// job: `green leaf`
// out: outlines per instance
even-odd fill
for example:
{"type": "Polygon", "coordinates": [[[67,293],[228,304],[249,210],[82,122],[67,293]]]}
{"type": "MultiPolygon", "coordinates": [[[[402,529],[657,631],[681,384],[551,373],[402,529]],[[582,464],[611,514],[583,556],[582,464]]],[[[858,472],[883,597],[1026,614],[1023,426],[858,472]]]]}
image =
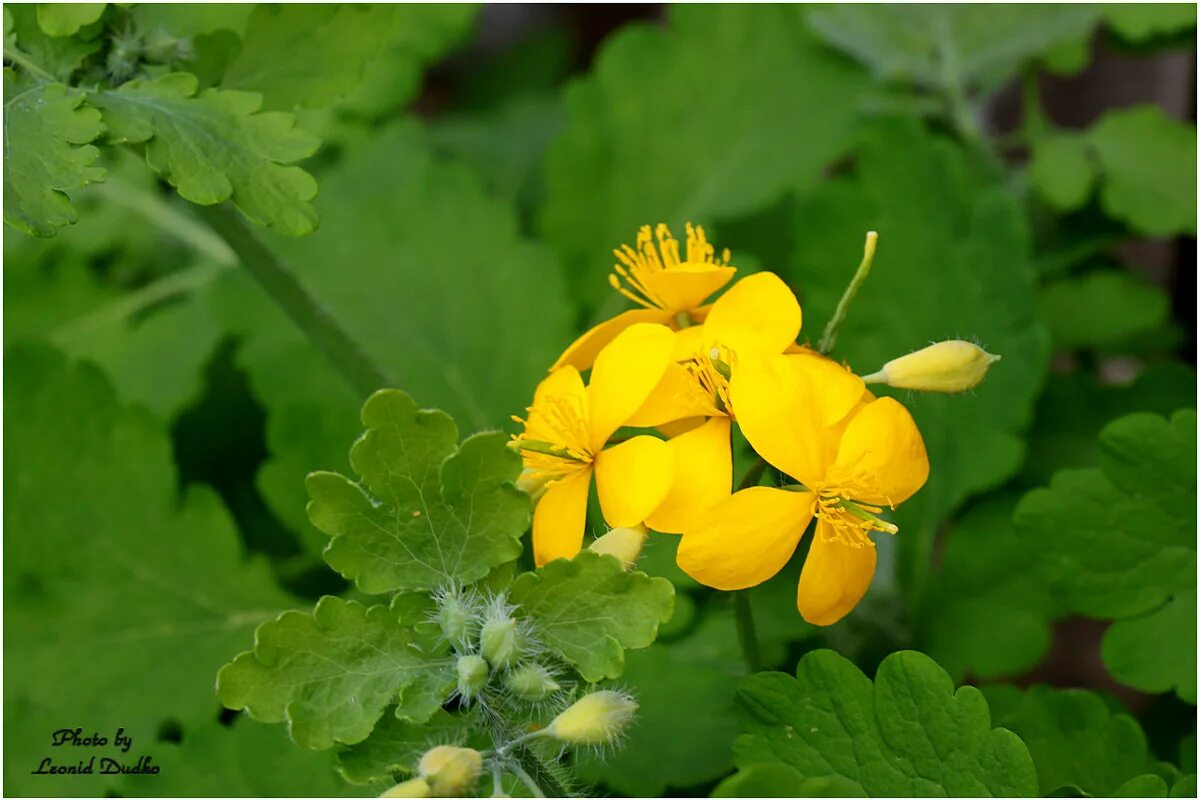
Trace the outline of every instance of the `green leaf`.
{"type": "Polygon", "coordinates": [[[1037,770],[1041,794],[1047,795],[1064,786],[1074,786],[1093,796],[1121,795],[1118,790],[1124,783],[1149,771],[1153,758],[1140,725],[1129,715],[1115,712],[1096,694],[1082,690],[1059,690],[1038,685],[1023,693],[1018,702],[1001,711],[995,703],[994,721],[1020,736],[1028,748],[1037,770]]]}
{"type": "Polygon", "coordinates": [[[1197,789],[1197,776],[1194,774],[1190,774],[1179,779],[1171,788],[1170,793],[1170,797],[1175,798],[1192,798],[1196,797],[1197,789]]]}
{"type": "Polygon", "coordinates": [[[1094,348],[1118,345],[1126,340],[1161,328],[1169,319],[1170,303],[1164,291],[1125,270],[1097,270],[1078,277],[1071,277],[1052,282],[1043,287],[1039,297],[1039,316],[1050,331],[1054,346],[1067,349],[1094,348]]]}
{"type": "Polygon", "coordinates": [[[1028,546],[1039,550],[1046,574],[1071,610],[1090,616],[1122,620],[1106,634],[1103,654],[1106,664],[1137,688],[1159,692],[1173,685],[1183,699],[1195,702],[1195,669],[1187,667],[1195,652],[1195,604],[1190,600],[1195,591],[1196,413],[1190,410],[1175,413],[1169,420],[1152,414],[1133,414],[1115,421],[1101,432],[1101,468],[1061,471],[1054,476],[1049,488],[1032,491],[1022,500],[1015,513],[1018,533],[1028,546]]]}
{"type": "Polygon", "coordinates": [[[295,602],[276,587],[264,562],[246,559],[232,521],[214,491],[196,485],[180,494],[167,431],[143,409],[121,406],[104,377],[91,365],[71,363],[45,347],[9,347],[5,353],[6,453],[22,455],[5,465],[4,642],[7,653],[21,655],[5,664],[5,788],[10,794],[101,795],[120,778],[82,775],[31,776],[44,756],[53,730],[69,724],[112,735],[121,726],[134,738],[133,763],[140,753],[156,755],[155,736],[168,719],[186,728],[210,723],[219,711],[211,683],[218,668],[257,625],[295,602]]]}
{"type": "Polygon", "coordinates": [[[799,199],[795,212],[795,257],[787,279],[801,289],[806,326],[801,337],[816,342],[850,279],[868,229],[879,232],[878,253],[870,276],[859,292],[840,329],[834,354],[862,375],[878,369],[889,360],[939,340],[968,337],[1003,358],[971,394],[953,395],[899,393],[916,418],[929,454],[932,475],[923,490],[897,510],[900,575],[911,591],[929,563],[934,527],[968,496],[999,485],[1021,465],[1024,431],[1047,365],[1046,337],[1035,316],[1036,291],[1025,214],[1007,188],[1004,176],[987,173],[963,148],[910,122],[893,121],[875,127],[862,146],[854,175],[831,182],[799,199]]]}
{"type": "Polygon", "coordinates": [[[255,635],[255,651],[243,653],[219,672],[216,691],[222,703],[232,709],[244,709],[255,719],[270,723],[286,720],[293,740],[304,748],[325,749],[339,743],[353,744],[365,740],[384,711],[449,654],[446,646],[420,615],[404,618],[397,609],[379,605],[369,607],[327,595],[319,601],[311,614],[292,610],[260,626],[255,635]]]}
{"type": "Polygon", "coordinates": [[[425,751],[436,745],[464,745],[478,723],[472,715],[454,715],[440,710],[427,721],[418,725],[389,714],[382,717],[368,738],[354,745],[341,749],[337,753],[338,769],[347,780],[359,784],[367,784],[380,779],[394,780],[396,776],[416,773],[418,760],[425,751]]]}
{"type": "Polygon", "coordinates": [[[106,9],[106,3],[38,3],[36,11],[37,22],[45,33],[57,37],[72,36],[82,27],[97,21],[106,9]]]}
{"type": "Polygon", "coordinates": [[[1103,12],[1105,20],[1110,28],[1124,39],[1136,42],[1146,41],[1157,36],[1178,33],[1196,27],[1196,8],[1194,4],[1180,3],[1114,3],[1103,5],[1103,12]]]}
{"type": "Polygon", "coordinates": [[[878,77],[944,90],[954,88],[997,88],[1017,73],[1021,65],[1065,42],[1085,41],[1097,21],[1097,9],[1088,5],[1047,4],[1019,10],[1016,6],[928,5],[904,6],[841,5],[822,9],[812,14],[813,26],[827,42],[869,65],[878,77]]]}
{"type": "Polygon", "coordinates": [[[543,645],[575,666],[584,679],[592,682],[621,676],[625,666],[624,650],[646,648],[656,639],[659,626],[671,620],[674,592],[671,582],[661,578],[652,578],[638,571],[626,572],[614,557],[600,555],[584,550],[571,560],[559,559],[517,577],[509,593],[509,600],[518,607],[516,615],[531,621],[543,645]]]}
{"type": "Polygon", "coordinates": [[[248,90],[263,93],[265,108],[289,110],[301,105],[313,108],[332,104],[353,91],[362,79],[366,65],[376,58],[395,33],[397,18],[395,7],[387,5],[312,4],[263,5],[256,6],[248,22],[240,55],[230,66],[222,82],[223,89],[248,90]]]}
{"type": "Polygon", "coordinates": [[[648,649],[628,654],[621,682],[638,700],[637,720],[617,752],[582,760],[576,771],[584,781],[601,782],[622,796],[653,797],[661,795],[667,787],[694,788],[726,774],[732,766],[730,751],[738,730],[732,714],[734,694],[745,671],[732,615],[723,612],[707,615],[689,635],[667,642],[660,640],[648,649]]]}
{"type": "Polygon", "coordinates": [[[486,576],[491,569],[516,558],[521,552],[520,538],[530,524],[529,498],[512,484],[521,471],[521,460],[499,432],[475,434],[458,446],[458,431],[452,419],[440,410],[419,410],[411,397],[397,390],[380,390],[363,405],[362,420],[367,430],[351,449],[350,464],[362,478],[362,486],[335,473],[312,473],[306,482],[311,499],[307,512],[313,524],[333,538],[325,552],[326,561],[367,593],[434,588],[456,582],[471,583],[486,576]]]}
{"type": "Polygon", "coordinates": [[[1159,776],[1152,774],[1144,774],[1139,776],[1132,778],[1114,791],[1111,797],[1166,797],[1168,788],[1164,780],[1159,776]]]}
{"type": "Polygon", "coordinates": [[[354,788],[338,776],[332,752],[316,753],[297,747],[283,727],[258,723],[241,715],[228,727],[215,721],[183,730],[181,743],[155,742],[153,748],[154,763],[161,768],[160,773],[122,776],[119,788],[122,796],[177,797],[195,797],[201,795],[213,797],[345,797],[359,795],[360,788],[354,788]]]}
{"type": "Polygon", "coordinates": [[[77,213],[65,191],[104,179],[105,169],[93,165],[100,151],[90,144],[104,130],[99,111],[82,105],[85,96],[83,92],[57,83],[39,83],[6,67],[3,72],[4,91],[4,218],[6,223],[28,234],[45,237],[54,236],[59,227],[75,222],[77,213]]]}
{"type": "Polygon", "coordinates": [[[1055,210],[1062,212],[1072,211],[1082,207],[1090,197],[1096,180],[1097,167],[1089,151],[1086,137],[1077,133],[1062,132],[1035,139],[1032,148],[1029,176],[1033,185],[1055,210]]]}
{"type": "Polygon", "coordinates": [[[13,50],[17,50],[27,64],[20,65],[23,72],[30,64],[34,71],[40,71],[64,83],[72,83],[71,77],[88,56],[100,49],[103,43],[101,39],[86,40],[80,36],[60,37],[48,35],[38,23],[38,7],[34,4],[5,4],[5,39],[4,48],[7,56],[17,55],[13,50]]]}
{"type": "Polygon", "coordinates": [[[782,761],[809,779],[830,777],[841,791],[874,796],[1031,796],[1037,793],[1037,777],[1029,753],[1018,737],[1004,729],[992,729],[987,703],[979,691],[968,685],[955,691],[950,679],[930,658],[910,650],[891,654],[880,664],[874,684],[847,660],[831,651],[822,650],[809,653],[798,663],[796,680],[783,673],[759,673],[745,680],[738,694],[738,713],[744,733],[735,744],[734,757],[739,767],[782,761]]]}
{"type": "Polygon", "coordinates": [[[1167,117],[1157,105],[1147,105],[1110,111],[1088,133],[1089,140],[1096,153],[1104,178],[1101,192],[1101,204],[1108,214],[1149,235],[1196,234],[1196,130],[1194,125],[1167,117]]]}
{"type": "MultiPolygon", "coordinates": [[[[323,174],[319,205],[322,229],[302,241],[278,238],[272,243],[306,288],[389,376],[391,385],[404,388],[423,404],[445,409],[465,432],[494,428],[525,407],[547,367],[573,336],[573,309],[566,303],[559,269],[549,250],[521,237],[512,207],[487,198],[477,178],[459,164],[433,159],[417,125],[408,122],[382,130],[368,145],[348,151],[338,166],[323,174]]],[[[272,457],[258,477],[270,508],[319,551],[326,541],[304,518],[304,476],[317,466],[346,472],[346,447],[361,431],[358,417],[363,400],[246,276],[239,272],[224,277],[216,300],[225,324],[245,341],[239,358],[267,412],[267,443],[272,457]]]]}
{"type": "MultiPolygon", "coordinates": [[[[836,797],[836,793],[816,793],[806,792],[811,787],[806,783],[819,780],[806,779],[799,771],[781,762],[768,762],[748,766],[722,781],[713,791],[710,796],[716,798],[753,798],[776,797],[792,798],[818,796],[836,797]]],[[[851,782],[850,795],[860,794],[857,785],[851,782]]]]}
{"type": "Polygon", "coordinates": [[[923,606],[924,617],[918,622],[916,642],[957,681],[969,675],[981,679],[1020,675],[1035,666],[1047,654],[1051,640],[1051,621],[1058,616],[1061,609],[1037,570],[1041,554],[1015,535],[1012,522],[1013,499],[1006,495],[989,497],[953,523],[939,567],[930,584],[928,603],[923,606]]]}
{"type": "Polygon", "coordinates": [[[171,73],[152,80],[135,80],[91,96],[94,103],[102,109],[111,140],[120,143],[146,143],[146,161],[188,201],[207,206],[229,199],[252,221],[297,237],[311,232],[317,225],[317,214],[309,203],[316,193],[316,181],[299,166],[285,166],[312,155],[319,142],[295,127],[292,115],[280,112],[259,112],[262,97],[254,93],[208,89],[196,94],[196,77],[186,73],[171,73]]]}
{"type": "Polygon", "coordinates": [[[629,25],[606,42],[589,76],[566,90],[567,126],[551,148],[547,163],[547,195],[541,220],[542,230],[572,269],[573,294],[592,305],[615,296],[604,280],[612,265],[611,250],[633,239],[640,225],[664,222],[680,228],[687,219],[705,223],[759,211],[793,188],[815,184],[823,168],[847,152],[853,143],[857,102],[866,77],[821,46],[808,29],[802,7],[769,5],[722,5],[707,7],[680,5],[668,7],[668,26],[629,25]]]}
{"type": "Polygon", "coordinates": [[[1194,402],[1196,395],[1196,374],[1190,366],[1174,362],[1151,364],[1131,383],[1114,385],[1102,382],[1089,373],[1052,374],[1039,401],[1029,437],[1029,453],[1020,478],[1031,485],[1047,483],[1055,471],[1066,467],[1096,464],[1099,457],[1099,432],[1107,424],[1123,415],[1139,411],[1166,414],[1194,402]]]}

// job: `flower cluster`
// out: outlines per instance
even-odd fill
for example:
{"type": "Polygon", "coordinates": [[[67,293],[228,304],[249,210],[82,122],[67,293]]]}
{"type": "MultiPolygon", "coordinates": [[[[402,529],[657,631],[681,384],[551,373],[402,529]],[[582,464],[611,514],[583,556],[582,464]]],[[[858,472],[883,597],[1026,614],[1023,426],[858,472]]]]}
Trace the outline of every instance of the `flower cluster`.
{"type": "Polygon", "coordinates": [[[935,391],[963,391],[976,385],[995,358],[969,342],[942,343],[893,361],[865,379],[813,349],[797,344],[802,324],[802,309],[790,288],[775,273],[759,272],[736,280],[728,251],[718,255],[701,228],[687,225],[686,257],[665,225],[640,230],[636,248],[622,247],[610,281],[617,291],[640,306],[597,325],[569,346],[539,386],[513,445],[524,457],[522,484],[537,500],[532,528],[536,563],[577,554],[583,543],[590,488],[594,480],[601,512],[610,527],[679,534],[678,566],[701,583],[722,590],[744,589],[769,579],[788,562],[813,518],[816,532],[798,585],[798,608],[807,621],[829,625],[847,614],[864,595],[875,571],[875,532],[897,533],[881,515],[917,493],[928,477],[929,465],[921,435],[906,407],[890,397],[876,397],[867,388],[868,381],[935,391]],[[735,422],[760,458],[789,480],[781,487],[753,486],[733,492],[731,430],[735,422]]]}

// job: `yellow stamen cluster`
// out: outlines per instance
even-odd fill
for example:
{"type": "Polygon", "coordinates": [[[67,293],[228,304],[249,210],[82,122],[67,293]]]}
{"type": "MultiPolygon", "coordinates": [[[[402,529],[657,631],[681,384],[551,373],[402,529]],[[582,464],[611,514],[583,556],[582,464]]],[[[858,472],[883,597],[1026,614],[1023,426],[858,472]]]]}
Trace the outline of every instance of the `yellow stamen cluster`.
{"type": "Polygon", "coordinates": [[[693,377],[706,396],[706,400],[712,403],[718,412],[732,416],[733,409],[729,388],[729,381],[735,360],[735,353],[720,345],[713,345],[703,349],[684,363],[684,367],[693,377]]]}
{"type": "Polygon", "coordinates": [[[657,248],[649,225],[639,228],[636,249],[625,245],[613,252],[619,263],[614,265],[614,271],[609,277],[609,284],[625,297],[644,308],[653,309],[668,309],[668,304],[653,288],[653,276],[660,272],[678,267],[682,264],[722,267],[728,266],[731,255],[727,248],[717,260],[714,246],[707,241],[703,228],[688,223],[686,227],[687,237],[687,259],[681,263],[678,243],[664,223],[656,227],[657,248]]]}
{"type": "Polygon", "coordinates": [[[581,400],[561,397],[546,397],[536,409],[528,406],[527,410],[534,421],[534,431],[547,435],[545,440],[529,437],[530,429],[528,420],[515,415],[511,418],[524,427],[524,431],[511,437],[513,446],[523,453],[528,479],[534,481],[560,478],[584,468],[594,460],[594,456],[587,444],[589,435],[581,400]]]}

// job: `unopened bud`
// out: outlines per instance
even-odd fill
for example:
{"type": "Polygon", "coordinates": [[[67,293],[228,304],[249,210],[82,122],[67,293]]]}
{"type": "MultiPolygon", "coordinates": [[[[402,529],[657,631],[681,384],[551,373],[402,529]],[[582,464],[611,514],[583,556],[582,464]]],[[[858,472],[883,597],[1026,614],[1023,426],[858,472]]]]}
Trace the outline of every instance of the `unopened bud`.
{"type": "Polygon", "coordinates": [[[866,383],[884,383],[893,387],[924,391],[951,393],[963,392],[972,389],[982,381],[990,366],[1002,357],[987,352],[975,344],[960,340],[950,340],[931,345],[920,350],[890,361],[879,371],[863,378],[866,383]]]}
{"type": "Polygon", "coordinates": [[[480,692],[486,686],[489,675],[489,665],[483,658],[477,655],[466,655],[458,658],[456,665],[457,673],[457,686],[459,694],[464,698],[470,699],[480,692]]]}
{"type": "Polygon", "coordinates": [[[421,776],[429,785],[430,794],[437,797],[460,797],[472,795],[482,770],[482,755],[474,749],[445,745],[433,747],[421,757],[418,770],[421,776]]]}
{"type": "Polygon", "coordinates": [[[378,797],[383,798],[426,798],[430,796],[430,786],[424,778],[418,777],[397,784],[384,792],[378,797]]]}
{"type": "Polygon", "coordinates": [[[546,728],[546,734],[562,742],[581,745],[601,745],[610,743],[618,738],[631,721],[638,705],[629,695],[615,691],[599,691],[583,697],[557,716],[546,728]]]}
{"type": "Polygon", "coordinates": [[[519,660],[525,645],[525,636],[517,621],[510,616],[504,607],[494,606],[489,612],[488,617],[483,625],[480,636],[481,651],[491,665],[504,669],[511,667],[519,660]]]}
{"type": "Polygon", "coordinates": [[[529,664],[520,667],[508,673],[505,680],[507,687],[519,698],[526,701],[536,702],[544,700],[559,690],[560,686],[554,679],[547,668],[536,664],[529,664]]]}
{"type": "Polygon", "coordinates": [[[525,467],[515,483],[518,489],[528,494],[535,504],[545,492],[548,479],[545,471],[525,467]]]}
{"type": "Polygon", "coordinates": [[[451,589],[445,591],[438,599],[437,621],[444,635],[450,643],[462,647],[469,643],[473,638],[477,626],[471,606],[461,596],[457,591],[451,589]]]}
{"type": "Polygon", "coordinates": [[[611,555],[617,558],[626,570],[631,569],[641,554],[647,535],[644,527],[636,528],[616,528],[603,535],[590,544],[589,550],[597,553],[611,555]]]}

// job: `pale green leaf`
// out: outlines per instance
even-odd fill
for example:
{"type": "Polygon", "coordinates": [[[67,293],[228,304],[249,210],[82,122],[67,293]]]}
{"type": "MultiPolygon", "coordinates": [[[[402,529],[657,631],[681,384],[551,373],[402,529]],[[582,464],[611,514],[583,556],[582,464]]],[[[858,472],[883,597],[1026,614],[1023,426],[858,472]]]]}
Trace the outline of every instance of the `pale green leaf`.
{"type": "Polygon", "coordinates": [[[451,417],[437,410],[419,410],[411,397],[397,390],[380,390],[363,407],[362,420],[368,431],[352,447],[349,462],[362,479],[361,485],[335,473],[312,473],[307,481],[310,521],[333,539],[325,551],[325,560],[367,593],[434,588],[456,582],[470,583],[483,578],[491,569],[514,559],[521,554],[520,538],[530,524],[529,498],[513,485],[521,470],[521,459],[499,432],[475,434],[459,445],[457,429],[451,417]]]}
{"type": "Polygon", "coordinates": [[[391,714],[384,715],[366,740],[337,751],[338,769],[347,780],[359,784],[367,784],[380,779],[394,780],[398,776],[416,773],[418,760],[427,749],[439,745],[464,745],[479,722],[471,715],[458,715],[440,711],[421,724],[414,724],[391,714]]]}
{"type": "Polygon", "coordinates": [[[1101,203],[1108,214],[1147,234],[1161,236],[1196,232],[1196,130],[1194,124],[1168,118],[1158,106],[1146,105],[1110,111],[1088,132],[1089,142],[1094,149],[1103,174],[1101,203]]]}
{"type": "Polygon", "coordinates": [[[648,649],[628,653],[620,684],[632,691],[639,704],[636,721],[618,752],[582,760],[577,772],[584,781],[601,782],[623,796],[658,797],[669,787],[693,788],[726,774],[732,766],[730,751],[738,730],[733,717],[733,697],[745,669],[732,616],[727,611],[706,616],[690,634],[671,641],[658,641],[648,649]]]}
{"type": "Polygon", "coordinates": [[[310,233],[317,225],[317,214],[308,201],[316,195],[316,183],[306,171],[290,164],[313,154],[319,142],[295,127],[292,115],[281,112],[259,112],[262,97],[254,93],[208,89],[196,94],[197,79],[188,73],[171,73],[152,80],[137,80],[94,94],[91,99],[102,109],[111,140],[121,143],[146,143],[146,161],[191,202],[207,206],[229,199],[252,221],[294,236],[310,233]]]}
{"type": "Polygon", "coordinates": [[[829,650],[811,652],[800,660],[795,679],[783,673],[759,673],[745,680],[738,693],[738,713],[744,733],[734,746],[735,762],[741,767],[773,762],[786,763],[808,779],[829,778],[840,793],[879,796],[1034,796],[1037,792],[1037,776],[1028,751],[1018,737],[1004,729],[992,728],[987,702],[979,691],[966,685],[956,691],[949,677],[930,658],[910,650],[891,654],[880,664],[874,684],[849,661],[829,650]]]}
{"type": "Polygon", "coordinates": [[[57,37],[72,36],[82,27],[97,21],[103,13],[106,3],[38,3],[36,13],[38,24],[45,33],[57,37]]]}
{"type": "Polygon", "coordinates": [[[1054,209],[1061,211],[1071,211],[1082,207],[1090,197],[1096,178],[1097,167],[1088,148],[1087,139],[1082,134],[1062,132],[1035,139],[1032,146],[1029,174],[1032,184],[1054,209]]]}
{"type": "Polygon", "coordinates": [[[625,665],[624,650],[646,648],[655,640],[660,626],[672,616],[674,589],[668,580],[650,577],[638,571],[626,572],[614,557],[600,555],[584,550],[571,560],[559,559],[518,577],[509,592],[509,600],[518,607],[516,614],[532,623],[543,645],[576,667],[587,682],[620,677],[625,665]]]}
{"type": "Polygon", "coordinates": [[[1163,290],[1124,270],[1098,270],[1076,277],[1070,277],[1051,282],[1044,286],[1039,296],[1039,316],[1050,332],[1053,345],[1065,349],[1096,348],[1118,345],[1126,340],[1161,328],[1169,318],[1170,302],[1163,290]]]}
{"type": "Polygon", "coordinates": [[[1184,700],[1195,701],[1195,669],[1188,664],[1194,659],[1196,556],[1196,412],[1180,410],[1169,419],[1149,414],[1133,414],[1115,421],[1101,432],[1101,468],[1059,471],[1048,488],[1035,490],[1024,497],[1014,514],[1019,534],[1029,547],[1038,549],[1045,574],[1072,610],[1090,616],[1122,620],[1107,633],[1103,653],[1106,664],[1137,688],[1158,692],[1173,686],[1184,700]]]}
{"type": "Polygon", "coordinates": [[[712,791],[710,798],[751,798],[774,797],[790,798],[811,797],[866,797],[861,788],[855,781],[839,776],[830,776],[815,778],[806,778],[794,768],[779,761],[748,765],[723,781],[712,791]]]}
{"type": "Polygon", "coordinates": [[[857,102],[867,77],[824,48],[809,31],[800,6],[751,5],[669,6],[667,26],[629,25],[607,41],[588,77],[569,86],[566,95],[567,127],[552,146],[547,163],[547,195],[541,220],[545,235],[572,268],[573,293],[593,306],[606,299],[617,300],[604,279],[613,264],[612,249],[633,241],[639,226],[667,222],[681,235],[685,220],[703,223],[759,211],[795,187],[815,184],[823,168],[847,152],[853,143],[857,102]]]}
{"type": "Polygon", "coordinates": [[[325,749],[337,743],[353,744],[365,740],[385,709],[449,653],[437,632],[426,631],[425,618],[403,619],[397,609],[379,605],[369,607],[327,595],[319,601],[311,614],[292,610],[258,628],[253,652],[244,652],[218,673],[217,697],[230,709],[245,709],[255,719],[270,723],[286,721],[292,737],[302,748],[325,749]]]}
{"type": "MultiPolygon", "coordinates": [[[[122,406],[101,374],[93,366],[72,364],[48,348],[9,348],[5,357],[6,453],[21,455],[5,464],[4,650],[21,656],[5,664],[5,790],[16,795],[103,795],[120,777],[95,775],[31,776],[45,755],[63,763],[64,756],[47,747],[52,731],[69,723],[110,734],[122,726],[134,739],[131,764],[142,754],[156,755],[155,736],[168,719],[186,728],[215,721],[219,708],[211,686],[217,669],[252,633],[254,627],[295,603],[276,587],[264,562],[246,560],[234,525],[216,494],[198,486],[180,493],[167,431],[144,410],[122,406]]],[[[115,750],[93,752],[99,757],[121,755],[115,750]]]]}
{"type": "Polygon", "coordinates": [[[65,83],[72,83],[71,77],[89,55],[100,49],[103,42],[100,38],[87,40],[79,36],[52,36],[47,34],[38,23],[38,6],[32,3],[9,3],[4,5],[5,27],[5,40],[4,45],[6,53],[15,46],[23,56],[23,61],[33,65],[35,69],[65,83]]]}
{"type": "Polygon", "coordinates": [[[890,360],[942,339],[971,339],[1002,358],[975,390],[961,395],[896,393],[912,412],[924,438],[932,471],[924,488],[896,511],[902,580],[926,566],[935,526],[967,497],[997,485],[1018,470],[1024,445],[1022,438],[1047,365],[1048,350],[1045,332],[1037,320],[1035,282],[1026,217],[1001,175],[993,175],[971,158],[971,152],[910,122],[893,121],[876,127],[864,141],[853,175],[829,183],[801,197],[794,211],[795,257],[786,278],[799,290],[805,317],[801,340],[818,341],[861,256],[866,231],[878,231],[878,252],[871,272],[841,325],[833,355],[860,374],[872,373],[890,360]]]}
{"type": "Polygon", "coordinates": [[[100,113],[82,104],[85,96],[83,92],[57,83],[39,83],[9,68],[3,70],[4,92],[4,220],[10,225],[28,234],[45,237],[54,236],[59,227],[75,222],[77,213],[65,191],[104,179],[105,169],[93,165],[100,152],[91,143],[103,130],[100,113]]]}
{"type": "Polygon", "coordinates": [[[1113,3],[1103,5],[1104,18],[1109,27],[1124,39],[1137,42],[1145,41],[1161,35],[1168,35],[1182,32],[1196,27],[1196,5],[1191,3],[1113,3]]]}
{"type": "Polygon", "coordinates": [[[1038,686],[1025,691],[1016,703],[1006,703],[1003,710],[994,703],[994,722],[1016,733],[1026,743],[1037,770],[1041,794],[1048,795],[1062,787],[1074,786],[1093,796],[1119,795],[1118,789],[1126,782],[1149,771],[1153,758],[1140,725],[1130,715],[1115,712],[1096,694],[1083,690],[1061,690],[1038,686]]]}

